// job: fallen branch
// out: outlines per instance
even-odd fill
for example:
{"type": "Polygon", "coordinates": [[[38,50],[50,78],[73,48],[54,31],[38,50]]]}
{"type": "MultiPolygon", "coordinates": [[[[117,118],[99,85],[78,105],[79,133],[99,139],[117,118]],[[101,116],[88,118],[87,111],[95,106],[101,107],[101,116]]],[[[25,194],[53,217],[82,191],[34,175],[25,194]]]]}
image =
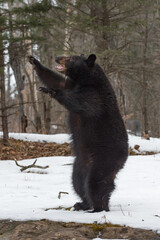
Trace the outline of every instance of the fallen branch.
{"type": "Polygon", "coordinates": [[[23,171],[29,168],[39,168],[44,169],[49,168],[48,164],[47,166],[43,166],[35,165],[37,161],[37,159],[36,159],[33,164],[26,166],[24,166],[17,163],[19,162],[15,161],[15,162],[18,167],[21,167],[21,169],[19,170],[23,171]]]}

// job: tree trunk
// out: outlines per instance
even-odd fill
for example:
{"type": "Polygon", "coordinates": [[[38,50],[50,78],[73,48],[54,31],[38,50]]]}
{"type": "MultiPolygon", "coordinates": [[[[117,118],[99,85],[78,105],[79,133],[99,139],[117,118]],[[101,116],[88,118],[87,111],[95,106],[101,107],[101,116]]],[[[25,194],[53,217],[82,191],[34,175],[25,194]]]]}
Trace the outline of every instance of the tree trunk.
{"type": "Polygon", "coordinates": [[[2,123],[3,139],[3,143],[4,145],[8,145],[8,126],[7,109],[6,104],[5,87],[5,82],[4,65],[4,51],[3,47],[2,32],[1,25],[0,27],[0,81],[1,97],[1,107],[2,119],[2,123]]]}
{"type": "Polygon", "coordinates": [[[145,18],[145,24],[146,22],[144,33],[144,39],[143,62],[142,80],[143,87],[142,96],[142,128],[142,136],[148,136],[148,119],[147,102],[147,85],[148,87],[147,80],[147,76],[146,72],[147,68],[147,63],[146,59],[147,57],[148,39],[148,14],[146,11],[145,18]]]}
{"type": "Polygon", "coordinates": [[[49,100],[45,102],[44,100],[44,119],[45,133],[48,134],[50,133],[51,117],[51,101],[49,98],[49,100]]]}
{"type": "Polygon", "coordinates": [[[32,105],[34,113],[34,122],[36,130],[36,132],[41,133],[42,133],[42,126],[40,114],[37,108],[35,95],[33,85],[33,83],[27,70],[25,66],[24,64],[23,69],[27,77],[29,84],[30,95],[32,103],[32,105]]]}
{"type": "Polygon", "coordinates": [[[25,115],[24,113],[24,109],[23,96],[21,91],[22,91],[24,87],[22,75],[21,70],[21,62],[20,57],[18,53],[18,45],[15,43],[11,43],[9,47],[10,64],[14,73],[15,78],[17,87],[19,103],[19,131],[22,132],[23,132],[23,116],[25,115]]]}
{"type": "Polygon", "coordinates": [[[125,99],[125,94],[124,94],[122,82],[120,78],[119,73],[117,73],[116,76],[117,81],[118,85],[118,97],[119,97],[118,99],[120,111],[123,117],[123,118],[125,122],[126,116],[126,108],[125,104],[126,106],[125,99]]]}
{"type": "MultiPolygon", "coordinates": [[[[43,119],[44,123],[43,125],[44,131],[46,134],[50,134],[51,128],[51,102],[54,100],[47,96],[42,96],[43,104],[43,108],[39,107],[39,109],[42,109],[43,113],[43,119]]],[[[41,54],[43,60],[45,60],[47,66],[51,69],[53,68],[54,50],[50,50],[53,48],[49,48],[47,44],[44,44],[42,49],[41,50],[40,54],[41,54]]],[[[46,39],[50,40],[50,36],[45,32],[42,34],[44,35],[46,39]]]]}

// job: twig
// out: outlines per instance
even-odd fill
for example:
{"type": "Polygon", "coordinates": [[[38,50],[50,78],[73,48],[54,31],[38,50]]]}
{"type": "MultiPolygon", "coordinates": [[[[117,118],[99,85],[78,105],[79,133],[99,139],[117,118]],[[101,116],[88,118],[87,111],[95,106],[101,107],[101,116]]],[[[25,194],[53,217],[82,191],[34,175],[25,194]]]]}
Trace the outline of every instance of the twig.
{"type": "Polygon", "coordinates": [[[123,215],[125,216],[124,212],[123,211],[122,206],[120,204],[120,208],[121,210],[123,215]]]}
{"type": "Polygon", "coordinates": [[[58,196],[59,200],[61,198],[61,194],[70,194],[67,192],[59,192],[58,196]]]}
{"type": "Polygon", "coordinates": [[[23,171],[29,168],[39,168],[44,169],[49,168],[48,164],[47,166],[43,166],[35,165],[37,161],[37,159],[36,159],[33,164],[27,166],[19,165],[17,161],[15,161],[16,165],[19,167],[21,167],[21,169],[19,170],[23,171]]]}

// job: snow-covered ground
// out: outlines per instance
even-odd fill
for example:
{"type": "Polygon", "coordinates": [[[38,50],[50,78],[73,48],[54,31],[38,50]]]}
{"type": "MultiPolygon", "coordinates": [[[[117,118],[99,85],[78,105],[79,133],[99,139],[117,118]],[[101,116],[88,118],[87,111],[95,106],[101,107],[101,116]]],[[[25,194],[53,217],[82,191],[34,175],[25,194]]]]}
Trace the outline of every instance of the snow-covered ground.
{"type": "MultiPolygon", "coordinates": [[[[57,143],[62,144],[66,142],[71,142],[71,139],[69,134],[56,134],[52,135],[38,134],[18,133],[9,133],[9,137],[12,138],[19,140],[29,141],[34,142],[53,142],[57,143]]],[[[129,135],[129,143],[130,147],[134,148],[135,145],[140,145],[139,151],[145,152],[146,151],[152,151],[158,153],[160,153],[160,139],[158,138],[150,138],[150,140],[147,140],[133,135],[129,135]]],[[[2,132],[0,132],[0,139],[2,136],[2,132]]]]}
{"type": "MultiPolygon", "coordinates": [[[[53,142],[57,143],[62,144],[66,142],[70,142],[70,135],[68,134],[56,134],[52,135],[42,134],[36,134],[20,133],[9,133],[9,137],[12,138],[19,140],[21,140],[33,142],[53,142]]],[[[0,132],[0,139],[2,136],[2,132],[0,132]]]]}
{"type": "MultiPolygon", "coordinates": [[[[119,224],[134,227],[154,230],[160,232],[160,154],[146,156],[130,156],[124,168],[118,173],[116,181],[116,189],[112,195],[110,202],[110,212],[90,213],[82,211],[68,211],[64,209],[73,206],[75,202],[79,200],[72,187],[71,180],[73,157],[52,157],[38,158],[37,164],[42,166],[49,165],[49,169],[32,169],[32,173],[21,172],[14,161],[0,161],[0,219],[27,220],[47,219],[56,221],[90,223],[94,222],[101,223],[110,222],[114,224],[119,224]],[[70,194],[61,194],[61,199],[58,198],[59,192],[66,192],[70,194]]],[[[49,136],[48,135],[26,134],[10,134],[10,136],[19,139],[23,139],[29,141],[39,141],[69,142],[69,136],[65,134],[49,136]]],[[[160,152],[160,139],[145,140],[138,137],[129,136],[129,142],[132,147],[137,143],[142,151],[153,151],[160,152]]],[[[35,160],[24,160],[19,163],[22,165],[28,165],[35,160]]]]}

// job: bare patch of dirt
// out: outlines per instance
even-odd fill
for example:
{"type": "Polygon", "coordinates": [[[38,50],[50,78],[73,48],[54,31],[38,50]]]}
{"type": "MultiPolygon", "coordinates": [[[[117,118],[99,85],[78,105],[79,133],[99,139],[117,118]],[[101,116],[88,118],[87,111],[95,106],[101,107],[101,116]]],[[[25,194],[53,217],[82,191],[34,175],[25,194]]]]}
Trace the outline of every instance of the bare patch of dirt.
{"type": "Polygon", "coordinates": [[[62,240],[83,240],[92,239],[98,237],[102,239],[120,239],[141,240],[160,240],[160,235],[154,232],[148,230],[138,229],[123,226],[108,224],[104,224],[100,225],[96,224],[85,224],[71,223],[55,222],[44,220],[40,221],[29,221],[25,222],[7,221],[0,221],[0,240],[49,240],[53,239],[62,240]]]}

